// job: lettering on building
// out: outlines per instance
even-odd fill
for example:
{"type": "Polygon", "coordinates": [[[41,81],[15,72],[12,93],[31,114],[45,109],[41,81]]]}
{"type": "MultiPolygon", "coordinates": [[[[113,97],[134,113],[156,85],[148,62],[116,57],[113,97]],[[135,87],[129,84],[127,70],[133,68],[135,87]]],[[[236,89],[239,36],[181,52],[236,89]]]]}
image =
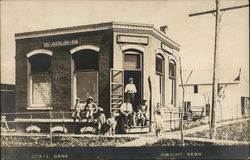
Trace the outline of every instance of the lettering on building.
{"type": "Polygon", "coordinates": [[[117,38],[117,42],[122,43],[129,43],[144,44],[148,44],[148,37],[140,36],[134,36],[122,35],[118,35],[117,38]]]}
{"type": "Polygon", "coordinates": [[[161,48],[165,51],[171,54],[173,54],[173,49],[169,47],[163,43],[161,43],[161,48]]]}
{"type": "Polygon", "coordinates": [[[68,40],[58,41],[44,42],[44,46],[45,48],[48,47],[54,47],[63,46],[74,45],[78,45],[79,44],[79,40],[75,39],[71,40],[68,40]]]}

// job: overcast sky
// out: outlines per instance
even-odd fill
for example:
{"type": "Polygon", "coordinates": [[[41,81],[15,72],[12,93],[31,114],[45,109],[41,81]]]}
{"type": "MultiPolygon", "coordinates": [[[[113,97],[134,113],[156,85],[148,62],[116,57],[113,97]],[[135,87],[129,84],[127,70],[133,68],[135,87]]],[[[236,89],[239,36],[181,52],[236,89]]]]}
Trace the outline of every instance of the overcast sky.
{"type": "MultiPolygon", "coordinates": [[[[181,52],[183,67],[185,69],[212,69],[213,64],[214,32],[215,17],[211,14],[194,17],[187,17],[190,13],[215,9],[215,0],[188,0],[144,1],[65,1],[1,1],[1,83],[15,84],[15,43],[14,34],[22,32],[32,31],[62,27],[90,24],[113,21],[136,22],[154,24],[157,29],[162,25],[168,25],[167,35],[181,45],[181,52]]],[[[248,8],[241,9],[227,11],[223,13],[220,34],[219,63],[219,68],[242,68],[248,73],[249,59],[249,17],[248,8]]],[[[221,6],[226,7],[248,4],[248,0],[223,0],[221,6]]]]}

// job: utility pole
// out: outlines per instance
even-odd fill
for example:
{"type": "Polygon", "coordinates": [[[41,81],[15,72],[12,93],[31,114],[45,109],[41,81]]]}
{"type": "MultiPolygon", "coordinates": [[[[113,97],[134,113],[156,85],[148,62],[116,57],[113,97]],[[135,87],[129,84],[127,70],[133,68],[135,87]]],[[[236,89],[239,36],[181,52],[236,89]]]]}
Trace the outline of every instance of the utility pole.
{"type": "Polygon", "coordinates": [[[215,137],[216,133],[216,120],[215,116],[217,104],[217,93],[218,88],[217,69],[218,64],[217,63],[218,49],[219,35],[220,17],[220,0],[216,0],[216,16],[215,31],[215,35],[214,52],[214,56],[213,73],[213,80],[212,97],[212,111],[211,115],[210,134],[210,138],[213,139],[215,137]]]}
{"type": "Polygon", "coordinates": [[[212,107],[211,111],[212,111],[211,115],[210,130],[210,137],[211,139],[215,138],[216,132],[216,112],[218,88],[218,83],[217,72],[218,64],[217,60],[218,55],[219,39],[220,22],[221,18],[220,12],[223,11],[229,10],[242,8],[247,7],[249,7],[249,5],[244,5],[226,8],[221,9],[220,6],[220,0],[215,0],[216,4],[216,10],[212,10],[208,11],[195,13],[189,14],[189,17],[202,15],[206,14],[210,14],[210,13],[214,14],[214,12],[216,12],[215,17],[216,15],[215,30],[215,38],[214,49],[214,53],[213,72],[213,78],[212,97],[212,107]]]}

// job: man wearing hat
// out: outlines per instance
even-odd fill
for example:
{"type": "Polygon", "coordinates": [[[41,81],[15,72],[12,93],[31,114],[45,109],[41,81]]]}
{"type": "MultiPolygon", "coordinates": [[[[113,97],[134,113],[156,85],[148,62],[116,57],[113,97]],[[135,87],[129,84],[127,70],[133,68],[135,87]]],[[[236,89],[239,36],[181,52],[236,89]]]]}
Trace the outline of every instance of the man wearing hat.
{"type": "Polygon", "coordinates": [[[86,100],[85,111],[86,109],[86,114],[87,122],[89,122],[89,120],[93,121],[94,119],[93,114],[97,112],[98,108],[96,104],[95,105],[94,100],[91,96],[86,100]]]}
{"type": "Polygon", "coordinates": [[[135,105],[134,103],[135,101],[135,95],[137,92],[136,86],[133,84],[133,78],[129,78],[129,82],[125,87],[125,92],[127,101],[132,104],[132,106],[135,112],[134,104],[135,105]]]}
{"type": "Polygon", "coordinates": [[[104,109],[100,107],[98,107],[98,110],[97,115],[98,113],[97,118],[97,132],[95,133],[99,134],[103,132],[103,128],[105,123],[106,123],[106,118],[104,113],[104,109]]]}

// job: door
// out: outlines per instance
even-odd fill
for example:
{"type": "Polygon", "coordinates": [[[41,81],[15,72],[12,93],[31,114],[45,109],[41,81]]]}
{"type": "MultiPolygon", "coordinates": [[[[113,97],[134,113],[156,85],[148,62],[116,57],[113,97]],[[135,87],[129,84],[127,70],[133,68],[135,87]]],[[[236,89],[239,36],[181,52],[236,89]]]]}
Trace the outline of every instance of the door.
{"type": "Polygon", "coordinates": [[[140,103],[142,96],[142,86],[141,71],[125,70],[124,73],[124,90],[127,83],[128,85],[129,81],[128,82],[129,78],[133,78],[135,86],[136,86],[137,93],[135,95],[135,106],[132,107],[134,107],[138,106],[140,103]]]}

